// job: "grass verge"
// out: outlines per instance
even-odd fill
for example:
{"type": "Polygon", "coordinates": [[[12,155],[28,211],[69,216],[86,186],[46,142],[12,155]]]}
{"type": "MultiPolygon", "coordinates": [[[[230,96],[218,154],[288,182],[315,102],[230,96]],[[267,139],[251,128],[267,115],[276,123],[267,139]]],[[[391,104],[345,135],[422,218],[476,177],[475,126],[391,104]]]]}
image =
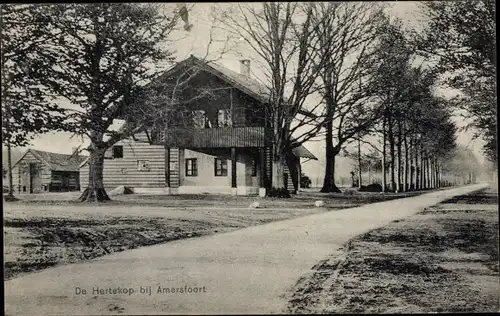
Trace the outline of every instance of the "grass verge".
{"type": "Polygon", "coordinates": [[[362,235],[352,240],[338,253],[318,264],[311,275],[299,280],[287,308],[289,313],[387,313],[472,312],[497,312],[500,307],[498,294],[500,290],[498,264],[498,193],[490,189],[467,195],[456,197],[401,221],[396,221],[384,227],[362,235]]]}

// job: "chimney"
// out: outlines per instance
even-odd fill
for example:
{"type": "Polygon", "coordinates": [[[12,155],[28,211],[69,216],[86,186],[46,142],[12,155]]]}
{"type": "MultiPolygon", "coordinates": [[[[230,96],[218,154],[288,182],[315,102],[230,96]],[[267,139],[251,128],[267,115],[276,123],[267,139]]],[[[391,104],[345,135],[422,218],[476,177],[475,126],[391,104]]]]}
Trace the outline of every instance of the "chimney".
{"type": "Polygon", "coordinates": [[[250,77],[250,60],[246,59],[242,59],[244,60],[240,60],[240,73],[245,76],[248,77],[250,77]]]}

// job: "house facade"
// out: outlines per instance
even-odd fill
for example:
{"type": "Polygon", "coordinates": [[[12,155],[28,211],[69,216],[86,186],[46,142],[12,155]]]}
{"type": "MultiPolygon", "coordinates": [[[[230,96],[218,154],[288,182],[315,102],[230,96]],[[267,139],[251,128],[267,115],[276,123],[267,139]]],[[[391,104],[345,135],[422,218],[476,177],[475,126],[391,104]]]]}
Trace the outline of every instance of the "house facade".
{"type": "Polygon", "coordinates": [[[13,165],[12,171],[14,190],[20,193],[35,193],[67,191],[80,191],[79,166],[86,157],[77,155],[68,155],[30,149],[13,165]]]}
{"type": "MultiPolygon", "coordinates": [[[[255,154],[249,154],[244,151],[237,154],[236,165],[236,192],[234,192],[231,181],[232,167],[230,152],[221,151],[216,154],[193,149],[181,148],[169,149],[170,163],[174,168],[178,162],[178,186],[174,189],[166,187],[165,158],[165,147],[161,145],[149,145],[147,136],[142,132],[131,139],[120,141],[107,151],[105,155],[103,175],[103,183],[106,190],[111,190],[119,186],[125,186],[133,189],[135,193],[161,193],[184,194],[195,193],[251,195],[259,194],[261,174],[258,161],[254,160],[255,154]]],[[[87,160],[84,160],[80,166],[80,185],[81,191],[88,186],[89,174],[89,168],[87,160]]],[[[293,151],[300,155],[310,159],[312,155],[302,146],[293,151]]],[[[286,188],[294,191],[294,184],[291,177],[286,177],[286,188]]],[[[300,175],[300,164],[298,160],[295,166],[300,175]]],[[[285,174],[289,174],[288,166],[284,165],[285,174]]]]}
{"type": "MultiPolygon", "coordinates": [[[[129,140],[122,141],[107,151],[104,163],[104,185],[107,190],[121,185],[132,187],[136,192],[160,191],[168,194],[199,193],[214,193],[240,195],[264,194],[271,186],[271,157],[272,147],[265,137],[266,125],[265,103],[268,98],[268,89],[250,77],[249,61],[242,61],[240,74],[214,63],[206,63],[192,55],[191,57],[179,63],[160,77],[161,83],[170,88],[191,69],[189,84],[179,94],[179,100],[189,100],[170,112],[168,119],[129,140]]],[[[304,146],[298,146],[286,157],[285,172],[285,185],[289,191],[299,191],[300,181],[294,175],[300,175],[300,158],[317,159],[304,146]]],[[[85,162],[81,167],[81,187],[85,188],[88,181],[88,166],[85,162]]]]}

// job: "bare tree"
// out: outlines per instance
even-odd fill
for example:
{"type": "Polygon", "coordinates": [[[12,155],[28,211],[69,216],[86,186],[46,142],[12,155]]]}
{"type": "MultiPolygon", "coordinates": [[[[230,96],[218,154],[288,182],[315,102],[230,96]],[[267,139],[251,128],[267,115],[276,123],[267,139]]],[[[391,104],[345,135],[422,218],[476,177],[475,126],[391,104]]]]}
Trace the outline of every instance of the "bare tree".
{"type": "Polygon", "coordinates": [[[272,190],[267,195],[280,195],[289,196],[284,187],[284,171],[283,166],[286,161],[286,156],[294,148],[315,136],[320,127],[315,121],[316,115],[301,115],[307,112],[312,113],[318,108],[320,102],[306,108],[305,104],[309,96],[316,92],[317,86],[318,71],[322,66],[324,59],[320,54],[320,42],[317,35],[319,22],[314,14],[315,3],[264,3],[260,4],[237,4],[226,10],[217,9],[214,12],[223,28],[236,38],[243,40],[253,53],[257,55],[261,62],[266,79],[265,83],[269,91],[268,101],[265,105],[267,122],[265,139],[272,148],[272,190]]]}

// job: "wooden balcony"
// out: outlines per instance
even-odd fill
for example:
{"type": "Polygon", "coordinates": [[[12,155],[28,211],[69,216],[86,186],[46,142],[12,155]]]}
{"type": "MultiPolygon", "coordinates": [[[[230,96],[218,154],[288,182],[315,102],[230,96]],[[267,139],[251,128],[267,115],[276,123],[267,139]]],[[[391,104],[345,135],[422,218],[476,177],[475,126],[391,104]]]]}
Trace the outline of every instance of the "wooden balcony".
{"type": "MultiPolygon", "coordinates": [[[[170,147],[193,148],[227,148],[236,147],[240,148],[245,147],[264,147],[264,127],[229,127],[225,128],[208,128],[204,129],[184,128],[173,128],[168,130],[167,135],[167,145],[170,147]]],[[[160,137],[162,145],[164,138],[162,132],[160,137]]]]}

